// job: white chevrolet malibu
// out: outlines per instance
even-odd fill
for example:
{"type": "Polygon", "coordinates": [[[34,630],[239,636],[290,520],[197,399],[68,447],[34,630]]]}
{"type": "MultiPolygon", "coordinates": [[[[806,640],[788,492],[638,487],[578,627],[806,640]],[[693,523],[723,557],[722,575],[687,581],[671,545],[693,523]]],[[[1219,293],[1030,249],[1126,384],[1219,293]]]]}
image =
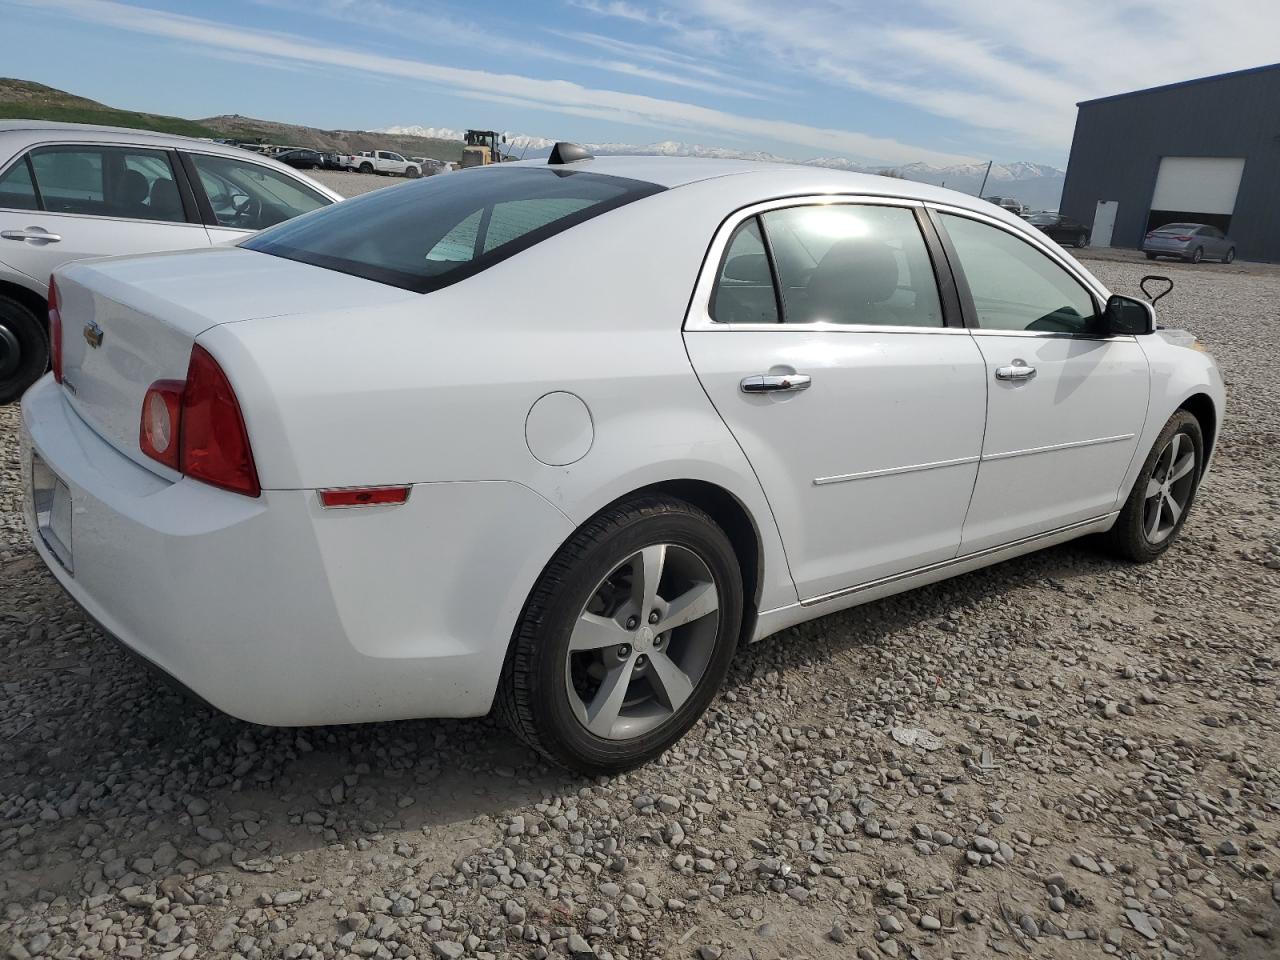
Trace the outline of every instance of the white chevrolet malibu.
{"type": "Polygon", "coordinates": [[[980,200],[920,184],[811,168],[663,158],[591,158],[565,145],[546,163],[505,164],[375,192],[273,227],[236,247],[84,262],[60,268],[50,289],[55,368],[23,397],[26,514],[37,550],[66,590],[112,635],[225,712],[259,724],[304,725],[484,714],[496,706],[523,739],[552,760],[587,773],[620,770],[654,757],[689,728],[712,700],[738,646],[822,615],[1087,534],[1104,534],[1124,558],[1149,562],[1171,546],[1186,520],[1219,434],[1225,391],[1215,364],[1190,335],[1158,329],[1150,303],[1114,295],[1034,228],[980,200]]]}

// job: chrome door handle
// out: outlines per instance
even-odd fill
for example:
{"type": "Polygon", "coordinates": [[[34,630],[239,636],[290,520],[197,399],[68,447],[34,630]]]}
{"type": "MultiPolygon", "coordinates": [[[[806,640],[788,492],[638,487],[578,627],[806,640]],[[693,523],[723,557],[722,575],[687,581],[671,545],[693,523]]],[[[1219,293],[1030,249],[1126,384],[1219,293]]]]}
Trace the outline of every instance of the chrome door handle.
{"type": "Polygon", "coordinates": [[[62,239],[60,235],[46,232],[33,228],[28,228],[23,230],[8,230],[0,231],[0,238],[17,241],[34,240],[41,240],[49,242],[58,242],[62,239]]]}
{"type": "Polygon", "coordinates": [[[997,368],[995,372],[996,379],[1004,381],[1023,381],[1033,379],[1036,375],[1036,368],[1027,364],[1022,359],[1015,359],[1010,365],[997,368]]]}
{"type": "Polygon", "coordinates": [[[742,392],[751,394],[760,393],[795,392],[808,389],[811,384],[811,379],[808,375],[796,374],[787,375],[757,375],[744,378],[739,385],[742,392]]]}

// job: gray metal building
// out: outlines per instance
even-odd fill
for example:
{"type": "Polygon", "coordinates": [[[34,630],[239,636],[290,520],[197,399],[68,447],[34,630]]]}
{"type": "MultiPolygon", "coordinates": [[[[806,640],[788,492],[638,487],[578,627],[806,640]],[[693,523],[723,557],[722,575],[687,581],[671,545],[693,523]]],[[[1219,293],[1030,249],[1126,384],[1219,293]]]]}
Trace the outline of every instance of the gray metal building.
{"type": "Polygon", "coordinates": [[[1063,214],[1093,226],[1095,246],[1139,247],[1147,231],[1169,222],[1188,221],[1210,224],[1226,231],[1235,242],[1239,258],[1280,261],[1280,63],[1080,103],[1060,208],[1063,214]]]}

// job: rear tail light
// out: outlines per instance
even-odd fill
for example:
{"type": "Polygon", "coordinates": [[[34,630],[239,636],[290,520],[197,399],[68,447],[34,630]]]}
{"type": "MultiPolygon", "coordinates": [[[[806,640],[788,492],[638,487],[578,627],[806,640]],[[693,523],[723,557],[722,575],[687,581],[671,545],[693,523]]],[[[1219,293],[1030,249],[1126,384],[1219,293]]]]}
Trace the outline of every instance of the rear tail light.
{"type": "Polygon", "coordinates": [[[140,430],[140,447],[143,453],[174,470],[181,470],[179,431],[183,398],[184,382],[175,380],[164,380],[155,382],[148,390],[144,399],[140,430]]]}
{"type": "Polygon", "coordinates": [[[186,381],[159,380],[149,388],[144,398],[140,427],[140,447],[147,456],[194,479],[246,496],[258,497],[261,490],[244,420],[233,388],[217,361],[201,346],[195,345],[191,352],[186,381]]]}
{"type": "Polygon", "coordinates": [[[57,286],[52,274],[49,282],[48,305],[48,328],[50,343],[51,366],[56,382],[61,384],[63,380],[62,326],[57,286]]]}
{"type": "Polygon", "coordinates": [[[1188,235],[1186,236],[1176,236],[1172,239],[1183,242],[1189,241],[1193,238],[1188,235]]]}

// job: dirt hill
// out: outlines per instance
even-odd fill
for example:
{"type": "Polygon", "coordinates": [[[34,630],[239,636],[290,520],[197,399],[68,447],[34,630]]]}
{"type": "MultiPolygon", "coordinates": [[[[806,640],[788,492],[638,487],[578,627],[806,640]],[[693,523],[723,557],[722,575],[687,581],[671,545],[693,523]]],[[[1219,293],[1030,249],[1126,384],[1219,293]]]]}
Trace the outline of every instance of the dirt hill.
{"type": "Polygon", "coordinates": [[[0,78],[0,119],[36,119],[117,126],[209,139],[229,139],[290,145],[350,153],[375,149],[389,149],[413,156],[427,156],[449,161],[460,160],[462,147],[460,142],[418,137],[387,135],[363,131],[333,131],[233,115],[196,120],[113,108],[99,102],[35,82],[11,78],[0,78]]]}

